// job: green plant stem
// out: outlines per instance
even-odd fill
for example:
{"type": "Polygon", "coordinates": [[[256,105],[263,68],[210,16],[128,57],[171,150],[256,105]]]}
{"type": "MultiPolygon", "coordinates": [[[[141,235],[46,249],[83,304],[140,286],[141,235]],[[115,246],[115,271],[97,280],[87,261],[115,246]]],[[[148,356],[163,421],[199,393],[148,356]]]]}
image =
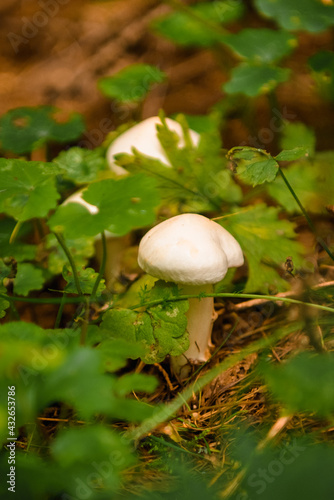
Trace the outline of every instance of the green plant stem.
{"type": "Polygon", "coordinates": [[[204,293],[206,294],[195,295],[197,294],[185,295],[180,295],[176,297],[172,297],[167,299],[157,299],[143,303],[137,304],[128,308],[131,309],[137,309],[145,307],[147,308],[162,304],[162,303],[175,302],[187,299],[202,298],[210,297],[223,298],[233,298],[264,299],[270,301],[282,302],[307,306],[333,313],[334,313],[334,308],[317,304],[305,302],[295,299],[284,297],[278,297],[269,295],[247,294],[243,294],[239,293],[235,294],[231,293],[204,293]]]}
{"type": "Polygon", "coordinates": [[[106,264],[107,254],[107,250],[106,239],[104,231],[101,233],[102,245],[102,259],[100,269],[98,275],[94,284],[90,299],[91,302],[94,302],[96,299],[96,293],[98,289],[100,282],[104,275],[106,264]]]}
{"type": "Polygon", "coordinates": [[[176,413],[184,404],[184,403],[192,398],[194,393],[198,392],[223,372],[227,370],[251,354],[267,348],[274,344],[281,339],[288,335],[290,331],[275,332],[272,336],[259,340],[246,347],[239,352],[230,356],[218,365],[210,370],[195,382],[185,389],[170,403],[158,409],[155,415],[147,419],[136,428],[125,433],[125,436],[130,440],[136,441],[142,438],[163,422],[173,417],[176,413]]]}
{"type": "Polygon", "coordinates": [[[77,271],[75,263],[69,250],[66,245],[65,241],[61,235],[55,232],[54,233],[54,234],[59,244],[65,253],[71,267],[75,284],[77,289],[78,295],[81,296],[83,295],[81,288],[77,271]]]}
{"type": "Polygon", "coordinates": [[[64,293],[62,297],[62,299],[58,310],[57,315],[55,322],[54,329],[60,328],[59,327],[62,316],[64,307],[66,303],[66,300],[63,299],[66,299],[66,294],[64,293]]]}
{"type": "Polygon", "coordinates": [[[15,240],[18,233],[20,229],[23,224],[23,222],[22,221],[18,221],[14,227],[14,228],[11,234],[9,241],[10,244],[14,243],[15,240]]]}
{"type": "Polygon", "coordinates": [[[279,168],[279,172],[282,178],[293,197],[297,203],[303,214],[311,230],[315,235],[318,242],[326,252],[333,261],[334,261],[334,255],[330,250],[322,238],[318,237],[316,233],[316,229],[314,225],[302,204],[296,194],[280,166],[279,168]]]}
{"type": "MultiPolygon", "coordinates": [[[[61,304],[63,300],[63,297],[47,298],[33,298],[14,296],[9,296],[5,294],[0,293],[0,297],[11,302],[19,302],[32,303],[44,305],[49,304],[61,304]]],[[[83,302],[83,297],[67,297],[65,303],[72,304],[77,304],[83,302]]]]}

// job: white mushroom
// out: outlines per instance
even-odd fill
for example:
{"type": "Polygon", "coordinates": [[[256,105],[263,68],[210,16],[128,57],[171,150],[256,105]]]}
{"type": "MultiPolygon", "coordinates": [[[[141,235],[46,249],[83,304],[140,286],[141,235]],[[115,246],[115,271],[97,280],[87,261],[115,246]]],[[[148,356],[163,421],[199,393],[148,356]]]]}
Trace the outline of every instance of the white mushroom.
{"type": "MultiPolygon", "coordinates": [[[[120,236],[115,235],[109,231],[105,231],[107,251],[107,256],[104,276],[106,280],[106,285],[108,289],[112,289],[121,271],[121,264],[123,255],[125,250],[130,244],[130,235],[120,236]]],[[[100,210],[96,206],[91,204],[84,200],[82,196],[84,191],[84,189],[69,196],[63,203],[64,206],[70,203],[77,203],[83,206],[92,214],[96,214],[100,210]]],[[[98,234],[95,239],[96,257],[99,264],[101,264],[103,255],[103,247],[101,238],[98,234]]]]}
{"type": "MultiPolygon", "coordinates": [[[[136,149],[141,153],[145,155],[159,160],[168,167],[171,167],[170,163],[162,146],[157,136],[157,126],[162,124],[161,119],[157,116],[147,119],[137,124],[120,135],[109,147],[107,153],[107,159],[111,170],[118,175],[124,175],[128,172],[123,168],[116,164],[114,156],[121,153],[133,154],[132,148],[136,149]]],[[[166,123],[168,128],[176,133],[179,137],[179,147],[183,147],[185,144],[182,127],[179,123],[172,119],[166,118],[166,123]]],[[[189,129],[189,134],[192,142],[196,146],[198,145],[200,136],[197,132],[189,129]]]]}
{"type": "MultiPolygon", "coordinates": [[[[223,279],[227,272],[228,268],[241,266],[244,261],[243,254],[239,244],[231,234],[220,225],[203,216],[196,214],[183,214],[171,218],[159,224],[150,230],[143,238],[140,243],[138,260],[139,266],[149,274],[163,280],[181,285],[182,293],[188,295],[198,294],[202,292],[212,292],[214,284],[223,279]]],[[[189,333],[190,346],[183,355],[172,358],[172,367],[175,373],[183,377],[189,374],[190,368],[188,361],[195,362],[204,362],[209,359],[211,342],[210,341],[214,315],[214,302],[212,297],[197,299],[190,299],[189,304],[187,329],[189,333]]]]}

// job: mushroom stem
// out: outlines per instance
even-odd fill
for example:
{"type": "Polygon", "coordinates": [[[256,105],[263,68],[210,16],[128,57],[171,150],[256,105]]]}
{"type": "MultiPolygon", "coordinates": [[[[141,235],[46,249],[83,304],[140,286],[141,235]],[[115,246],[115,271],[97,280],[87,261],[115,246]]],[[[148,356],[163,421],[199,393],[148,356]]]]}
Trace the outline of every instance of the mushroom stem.
{"type": "MultiPolygon", "coordinates": [[[[189,299],[189,308],[186,315],[188,320],[187,327],[189,335],[189,348],[180,356],[171,357],[171,364],[173,372],[182,378],[188,375],[190,371],[190,367],[188,360],[196,363],[201,363],[207,361],[210,356],[210,347],[212,347],[211,338],[212,328],[214,320],[214,301],[213,296],[199,299],[189,299]]],[[[213,284],[207,285],[190,285],[182,286],[182,293],[188,295],[198,294],[204,291],[208,293],[213,291],[213,284]]]]}

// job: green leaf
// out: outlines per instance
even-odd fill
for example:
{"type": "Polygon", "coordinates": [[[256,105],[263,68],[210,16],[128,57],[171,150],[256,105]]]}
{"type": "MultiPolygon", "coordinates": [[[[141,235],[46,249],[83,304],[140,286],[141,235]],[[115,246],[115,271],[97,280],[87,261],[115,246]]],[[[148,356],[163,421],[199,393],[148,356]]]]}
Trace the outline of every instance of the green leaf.
{"type": "Polygon", "coordinates": [[[232,34],[225,38],[224,44],[225,43],[242,58],[246,59],[250,62],[261,63],[272,63],[277,62],[286,56],[290,54],[297,45],[297,39],[291,34],[284,31],[277,31],[265,28],[249,28],[238,32],[237,34],[232,34]]]}
{"type": "Polygon", "coordinates": [[[248,280],[245,287],[245,292],[251,292],[260,291],[266,293],[286,290],[290,287],[287,282],[280,277],[276,269],[282,267],[288,256],[292,257],[295,267],[300,268],[303,263],[302,253],[304,248],[295,240],[294,226],[290,221],[278,219],[279,209],[262,204],[252,206],[248,206],[245,210],[235,209],[230,217],[226,217],[222,225],[237,239],[246,257],[248,268],[248,280]]]}
{"type": "Polygon", "coordinates": [[[281,68],[266,64],[243,63],[233,69],[231,73],[231,79],[223,85],[223,90],[228,94],[236,94],[240,93],[249,97],[253,97],[271,92],[278,84],[287,81],[290,74],[290,70],[286,68],[281,68]]]}
{"type": "Polygon", "coordinates": [[[316,0],[255,0],[256,8],[263,14],[268,17],[272,18],[283,28],[287,30],[303,30],[311,32],[320,32],[334,25],[334,6],[328,3],[316,0]]]}
{"type": "MultiPolygon", "coordinates": [[[[109,372],[114,372],[127,365],[127,359],[136,359],[140,357],[144,357],[146,350],[142,343],[137,342],[134,340],[129,341],[123,338],[109,339],[109,333],[101,328],[98,338],[99,345],[97,347],[101,354],[104,364],[105,370],[109,372]]],[[[90,336],[89,341],[95,344],[97,339],[96,336],[90,336]]]]}
{"type": "Polygon", "coordinates": [[[26,236],[22,234],[24,229],[29,224],[24,224],[22,225],[14,243],[9,243],[10,237],[15,227],[16,223],[15,219],[6,218],[0,219],[0,239],[1,257],[14,258],[16,262],[20,262],[26,260],[35,260],[37,251],[37,246],[24,243],[25,242],[20,241],[21,236],[26,236]]]}
{"type": "Polygon", "coordinates": [[[310,67],[313,71],[313,76],[318,86],[318,91],[322,98],[334,101],[334,53],[331,51],[320,51],[315,54],[309,59],[308,63],[310,67]]]}
{"type": "Polygon", "coordinates": [[[59,173],[59,169],[53,163],[29,162],[24,161],[0,158],[0,211],[8,214],[20,221],[24,221],[33,218],[41,218],[46,216],[51,209],[55,208],[59,195],[55,186],[55,176],[59,173]]]}
{"type": "Polygon", "coordinates": [[[289,150],[301,147],[306,149],[308,155],[313,156],[315,151],[315,144],[316,140],[314,131],[301,122],[295,122],[291,123],[286,123],[283,129],[281,138],[280,143],[281,148],[289,150]]]}
{"type": "Polygon", "coordinates": [[[63,143],[67,143],[78,139],[83,132],[85,127],[81,116],[77,113],[70,114],[66,122],[58,120],[59,109],[49,106],[40,106],[38,107],[25,107],[14,109],[9,111],[0,118],[0,142],[3,150],[10,151],[20,155],[28,153],[40,147],[47,142],[52,141],[63,143]]]}
{"type": "MultiPolygon", "coordinates": [[[[91,294],[98,275],[93,268],[86,268],[84,269],[78,269],[77,272],[80,285],[83,294],[91,294]]],[[[65,287],[64,291],[68,293],[78,293],[76,287],[71,269],[65,264],[63,271],[63,277],[67,283],[65,287]]],[[[98,288],[96,292],[96,296],[100,296],[105,289],[104,279],[101,279],[98,288]]]]}
{"type": "Polygon", "coordinates": [[[301,147],[296,147],[296,148],[289,150],[284,150],[282,151],[275,157],[276,161],[293,161],[299,159],[299,158],[308,156],[308,152],[307,148],[301,147]]]}
{"type": "Polygon", "coordinates": [[[129,373],[120,377],[117,381],[117,385],[115,389],[118,396],[125,396],[129,394],[133,391],[152,393],[157,388],[158,382],[156,377],[140,373],[129,373]]]}
{"type": "MultiPolygon", "coordinates": [[[[309,212],[314,213],[325,213],[325,205],[333,205],[334,175],[333,165],[334,159],[334,153],[331,151],[317,153],[313,159],[302,159],[284,169],[285,174],[289,182],[293,188],[305,209],[309,212]]],[[[288,212],[293,213],[299,213],[300,209],[285,184],[281,176],[277,176],[274,182],[267,186],[268,193],[288,212]]]]}
{"type": "Polygon", "coordinates": [[[106,168],[106,160],[101,148],[97,148],[93,150],[90,150],[77,147],[73,147],[66,151],[63,151],[53,160],[60,168],[64,177],[77,183],[77,184],[81,184],[96,180],[98,173],[106,168]]]}
{"type": "Polygon", "coordinates": [[[155,207],[159,205],[160,200],[155,181],[142,174],[117,179],[108,179],[91,184],[83,194],[83,198],[90,203],[98,207],[99,211],[95,214],[90,214],[86,208],[77,203],[70,203],[66,205],[59,206],[56,212],[49,220],[49,227],[55,232],[64,232],[66,238],[72,239],[96,235],[107,229],[115,235],[120,236],[125,235],[133,229],[146,226],[154,222],[155,218],[155,207]]]}
{"type": "Polygon", "coordinates": [[[111,77],[104,77],[98,81],[98,85],[99,89],[106,97],[119,100],[121,102],[134,102],[143,100],[146,96],[153,84],[163,82],[166,77],[165,73],[154,66],[146,64],[133,64],[123,69],[111,77]]]}
{"type": "Polygon", "coordinates": [[[31,290],[40,290],[43,286],[45,280],[43,270],[29,263],[19,263],[17,267],[17,271],[16,276],[13,281],[14,281],[14,293],[18,295],[27,296],[31,290]]]}
{"type": "Polygon", "coordinates": [[[162,35],[172,40],[179,45],[204,47],[208,47],[224,41],[224,36],[207,25],[206,20],[217,25],[218,28],[220,24],[227,24],[240,18],[244,11],[244,7],[240,2],[218,1],[213,1],[208,3],[202,2],[190,8],[196,17],[191,16],[185,12],[175,12],[156,20],[152,24],[153,30],[162,35]]]}
{"type": "Polygon", "coordinates": [[[332,352],[325,355],[319,355],[307,352],[304,352],[282,364],[278,366],[267,365],[263,364],[261,371],[270,390],[273,394],[287,409],[290,413],[302,412],[315,413],[321,417],[327,417],[334,413],[334,386],[332,382],[334,378],[334,356],[332,352]]]}
{"type": "Polygon", "coordinates": [[[274,180],[278,172],[278,165],[274,158],[271,157],[266,151],[249,147],[235,147],[230,150],[227,155],[232,164],[233,168],[241,179],[246,183],[254,186],[266,182],[270,182],[274,180]]]}
{"type": "MultiPolygon", "coordinates": [[[[86,266],[89,260],[94,254],[95,250],[94,245],[94,238],[84,237],[83,238],[69,239],[65,239],[65,243],[71,254],[78,269],[86,266]]],[[[51,233],[46,236],[46,249],[50,251],[48,259],[48,270],[54,275],[63,273],[62,272],[64,265],[68,263],[68,260],[63,250],[59,244],[54,234],[51,233]]]]}
{"type": "MultiPolygon", "coordinates": [[[[10,305],[9,301],[2,297],[0,297],[0,318],[4,317],[6,315],[6,311],[9,307],[10,305]]],[[[0,293],[5,294],[7,294],[7,290],[2,284],[2,279],[0,282],[0,293]]]]}
{"type": "MultiPolygon", "coordinates": [[[[168,303],[149,308],[147,311],[138,312],[127,309],[113,309],[106,312],[103,317],[102,329],[106,330],[111,338],[123,338],[128,341],[137,342],[142,342],[147,349],[146,353],[142,358],[145,363],[153,363],[160,362],[169,354],[176,356],[182,353],[188,348],[189,344],[188,336],[186,332],[187,320],[185,314],[189,306],[187,301],[180,301],[175,303],[168,303]]],[[[176,285],[162,282],[157,282],[154,287],[147,293],[148,300],[163,299],[177,295],[177,289],[176,285]]]]}

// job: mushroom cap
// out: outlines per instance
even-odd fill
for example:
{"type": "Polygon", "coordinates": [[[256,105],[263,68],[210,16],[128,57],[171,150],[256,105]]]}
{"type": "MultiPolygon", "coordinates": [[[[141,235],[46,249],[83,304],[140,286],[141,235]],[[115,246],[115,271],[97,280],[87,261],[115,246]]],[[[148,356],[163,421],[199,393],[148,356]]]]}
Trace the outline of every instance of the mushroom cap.
{"type": "MultiPolygon", "coordinates": [[[[161,125],[161,119],[157,116],[147,119],[137,124],[120,135],[109,147],[107,153],[107,159],[111,170],[118,175],[123,175],[127,173],[125,169],[117,165],[114,159],[114,155],[122,153],[132,154],[132,147],[136,148],[142,154],[158,159],[168,167],[171,166],[157,136],[157,130],[156,125],[161,125]]],[[[171,130],[177,133],[180,138],[179,143],[179,147],[185,146],[183,135],[183,131],[181,125],[173,119],[166,118],[167,127],[171,130]]],[[[200,136],[197,132],[189,129],[190,138],[195,146],[198,144],[200,136]]]]}
{"type": "Polygon", "coordinates": [[[152,228],[142,239],[139,246],[138,262],[140,267],[149,274],[160,279],[186,285],[200,285],[217,283],[226,275],[228,268],[241,266],[244,261],[242,250],[238,242],[228,231],[218,224],[203,216],[196,214],[182,214],[169,219],[152,228]]]}
{"type": "Polygon", "coordinates": [[[63,203],[63,205],[66,205],[70,203],[77,203],[85,207],[91,214],[95,214],[99,212],[99,208],[96,206],[91,204],[84,200],[82,196],[85,190],[85,189],[78,191],[73,194],[66,199],[63,203]]]}

